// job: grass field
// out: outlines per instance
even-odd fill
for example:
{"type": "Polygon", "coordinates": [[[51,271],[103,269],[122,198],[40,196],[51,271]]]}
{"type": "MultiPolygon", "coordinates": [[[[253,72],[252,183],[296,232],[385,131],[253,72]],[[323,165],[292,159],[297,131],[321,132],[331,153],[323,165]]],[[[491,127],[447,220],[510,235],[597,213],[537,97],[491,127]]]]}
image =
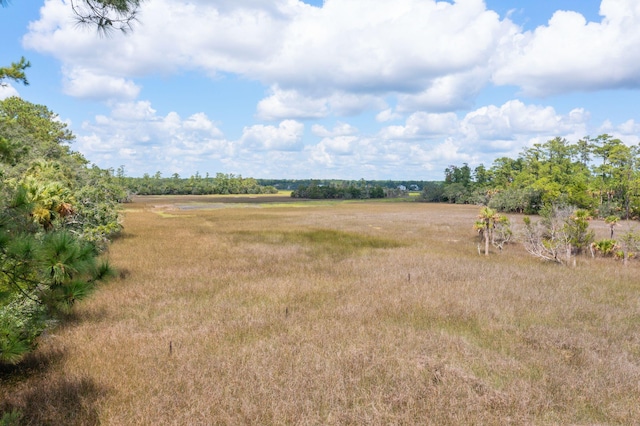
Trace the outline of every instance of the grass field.
{"type": "MultiPolygon", "coordinates": [[[[109,257],[120,276],[99,289],[89,300],[80,304],[69,322],[46,335],[39,348],[21,367],[0,371],[2,409],[21,409],[26,424],[187,425],[230,424],[355,424],[638,424],[640,417],[640,262],[632,261],[628,267],[609,259],[579,258],[575,269],[542,263],[528,256],[518,244],[487,258],[478,255],[477,238],[472,228],[478,207],[414,203],[358,202],[265,203],[276,199],[255,199],[249,204],[213,198],[148,198],[126,206],[125,233],[111,247],[109,257]]],[[[606,237],[606,225],[593,222],[601,237],[606,237]]]]}

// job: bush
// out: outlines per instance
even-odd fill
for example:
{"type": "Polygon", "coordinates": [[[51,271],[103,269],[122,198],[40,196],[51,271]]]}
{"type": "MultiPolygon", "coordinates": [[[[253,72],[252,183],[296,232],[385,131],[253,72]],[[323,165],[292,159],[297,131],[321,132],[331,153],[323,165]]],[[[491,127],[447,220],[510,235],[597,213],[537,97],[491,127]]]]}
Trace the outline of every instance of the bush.
{"type": "Polygon", "coordinates": [[[506,212],[532,214],[537,214],[542,206],[540,192],[530,188],[522,189],[516,189],[508,188],[494,194],[489,201],[488,206],[499,211],[506,212]]]}

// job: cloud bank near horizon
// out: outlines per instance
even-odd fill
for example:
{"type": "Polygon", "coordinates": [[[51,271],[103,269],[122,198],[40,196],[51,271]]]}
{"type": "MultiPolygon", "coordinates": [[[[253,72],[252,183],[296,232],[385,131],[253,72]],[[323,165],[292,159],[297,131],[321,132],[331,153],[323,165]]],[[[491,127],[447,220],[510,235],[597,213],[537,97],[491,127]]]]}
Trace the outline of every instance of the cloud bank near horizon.
{"type": "Polygon", "coordinates": [[[574,139],[605,130],[636,144],[638,126],[635,121],[592,123],[589,111],[578,105],[561,111],[545,101],[571,93],[640,88],[640,61],[640,3],[633,0],[601,0],[599,22],[590,22],[577,11],[556,11],[545,24],[528,31],[488,8],[483,0],[434,1],[430,0],[327,0],[320,7],[293,0],[252,1],[156,0],[143,3],[140,18],[142,22],[129,37],[113,39],[78,32],[64,0],[45,0],[38,21],[32,22],[22,44],[27,48],[53,57],[61,63],[63,93],[75,98],[103,102],[111,109],[110,115],[83,119],[76,147],[101,166],[121,159],[135,174],[149,167],[189,174],[217,167],[259,177],[307,176],[380,178],[407,174],[439,177],[447,163],[486,163],[500,155],[515,155],[527,145],[556,136],[574,139]],[[225,138],[224,125],[203,111],[169,111],[161,116],[152,108],[153,99],[140,99],[146,76],[177,76],[186,72],[200,73],[213,79],[235,78],[258,82],[266,89],[246,118],[239,137],[225,138]],[[510,99],[478,106],[481,95],[496,88],[515,88],[510,99]],[[367,125],[357,124],[370,115],[367,125]]]}

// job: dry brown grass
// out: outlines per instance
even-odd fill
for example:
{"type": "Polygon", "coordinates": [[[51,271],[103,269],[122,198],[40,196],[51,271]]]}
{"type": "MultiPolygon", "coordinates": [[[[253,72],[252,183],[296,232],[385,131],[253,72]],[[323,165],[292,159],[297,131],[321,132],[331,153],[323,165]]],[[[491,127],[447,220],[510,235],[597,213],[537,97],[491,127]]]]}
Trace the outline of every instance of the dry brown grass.
{"type": "Polygon", "coordinates": [[[16,371],[2,371],[4,409],[21,408],[25,423],[38,424],[438,424],[635,424],[640,417],[640,286],[638,261],[627,267],[608,259],[580,259],[575,269],[537,262],[515,244],[488,258],[478,255],[473,225],[477,207],[407,203],[313,203],[271,207],[234,205],[213,209],[170,209],[172,199],[140,201],[127,209],[124,236],[113,244],[109,257],[122,274],[78,308],[73,320],[44,339],[37,353],[16,371]]]}

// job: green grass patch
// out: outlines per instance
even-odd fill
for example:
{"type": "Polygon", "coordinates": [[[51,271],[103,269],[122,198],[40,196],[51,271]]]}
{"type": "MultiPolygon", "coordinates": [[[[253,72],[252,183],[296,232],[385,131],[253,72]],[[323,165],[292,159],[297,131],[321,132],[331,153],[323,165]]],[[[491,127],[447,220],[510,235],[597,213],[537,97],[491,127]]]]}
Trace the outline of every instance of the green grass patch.
{"type": "Polygon", "coordinates": [[[175,214],[169,213],[162,211],[157,211],[156,214],[163,218],[184,218],[193,217],[193,215],[189,215],[175,214]]]}
{"type": "Polygon", "coordinates": [[[312,230],[290,231],[262,231],[258,232],[244,231],[236,233],[237,238],[241,241],[279,245],[297,245],[308,248],[315,255],[344,256],[351,254],[357,254],[372,249],[383,249],[401,247],[401,243],[397,241],[366,235],[327,229],[316,229],[312,230]]]}
{"type": "Polygon", "coordinates": [[[468,337],[474,337],[482,334],[482,330],[480,324],[477,318],[463,312],[446,311],[446,313],[430,311],[418,306],[408,306],[392,311],[386,315],[386,320],[390,323],[402,327],[409,326],[419,331],[437,330],[444,331],[450,334],[468,337]]]}

